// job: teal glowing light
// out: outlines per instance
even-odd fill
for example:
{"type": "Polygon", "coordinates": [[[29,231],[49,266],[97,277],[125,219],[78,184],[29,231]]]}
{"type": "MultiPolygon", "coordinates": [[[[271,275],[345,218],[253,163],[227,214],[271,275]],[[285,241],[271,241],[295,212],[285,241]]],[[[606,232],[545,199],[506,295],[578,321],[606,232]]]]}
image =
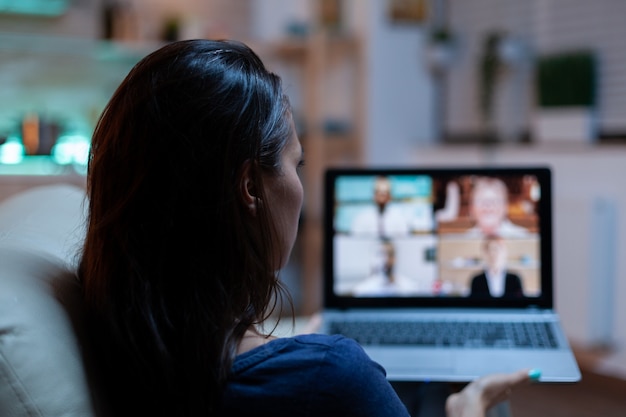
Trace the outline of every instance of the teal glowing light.
{"type": "Polygon", "coordinates": [[[15,14],[40,15],[43,16],[59,16],[67,11],[69,4],[69,0],[0,0],[0,13],[15,14]]]}
{"type": "Polygon", "coordinates": [[[82,166],[86,166],[88,161],[90,142],[87,136],[80,134],[67,134],[59,137],[51,152],[52,157],[55,162],[60,165],[68,165],[70,164],[82,166]]]}
{"type": "Polygon", "coordinates": [[[0,145],[0,163],[5,164],[19,164],[23,160],[25,151],[23,144],[19,138],[14,136],[10,136],[4,144],[0,145]]]}

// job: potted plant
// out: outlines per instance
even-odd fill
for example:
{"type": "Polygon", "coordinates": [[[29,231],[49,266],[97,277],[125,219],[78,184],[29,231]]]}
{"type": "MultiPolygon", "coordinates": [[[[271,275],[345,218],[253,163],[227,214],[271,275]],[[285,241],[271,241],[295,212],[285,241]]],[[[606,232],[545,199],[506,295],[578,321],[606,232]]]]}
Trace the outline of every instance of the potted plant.
{"type": "Polygon", "coordinates": [[[427,35],[427,42],[425,50],[426,54],[426,61],[429,68],[435,73],[441,72],[447,69],[451,64],[455,56],[456,42],[454,34],[448,29],[444,27],[434,27],[427,35]]]}
{"type": "Polygon", "coordinates": [[[181,28],[181,21],[179,17],[175,16],[170,16],[163,22],[161,34],[161,39],[166,42],[171,42],[179,40],[180,36],[181,28]]]}
{"type": "Polygon", "coordinates": [[[540,141],[555,141],[590,142],[596,138],[597,134],[595,119],[596,89],[596,60],[592,51],[579,50],[539,56],[537,63],[535,77],[535,90],[537,101],[537,108],[533,123],[533,139],[540,141]]]}

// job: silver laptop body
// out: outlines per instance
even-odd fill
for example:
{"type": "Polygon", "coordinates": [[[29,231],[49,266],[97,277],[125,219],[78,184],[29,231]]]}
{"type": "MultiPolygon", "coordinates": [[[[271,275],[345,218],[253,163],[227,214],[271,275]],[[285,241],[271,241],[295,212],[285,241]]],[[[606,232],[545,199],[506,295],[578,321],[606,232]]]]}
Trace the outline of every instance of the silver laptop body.
{"type": "Polygon", "coordinates": [[[581,379],[580,371],[553,307],[551,171],[548,167],[496,167],[328,169],[325,176],[324,243],[324,332],[344,334],[359,341],[371,358],[382,365],[391,381],[443,381],[466,382],[488,373],[513,371],[524,368],[539,368],[542,382],[575,382],[581,379]],[[504,189],[505,215],[497,227],[499,193],[504,189]]]}

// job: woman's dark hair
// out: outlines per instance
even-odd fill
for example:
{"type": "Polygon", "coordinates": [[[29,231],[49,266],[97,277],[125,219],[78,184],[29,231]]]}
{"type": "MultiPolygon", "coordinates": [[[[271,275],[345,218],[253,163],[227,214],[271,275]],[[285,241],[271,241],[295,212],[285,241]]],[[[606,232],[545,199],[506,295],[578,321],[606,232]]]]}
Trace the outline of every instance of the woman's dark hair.
{"type": "Polygon", "coordinates": [[[171,43],[148,55],[135,66],[115,92],[99,119],[93,137],[88,174],[89,219],[79,270],[88,309],[88,325],[105,395],[104,403],[112,404],[114,415],[214,416],[239,341],[249,326],[262,320],[277,306],[277,298],[285,295],[277,277],[273,254],[277,245],[270,212],[262,209],[253,217],[241,199],[240,186],[243,167],[249,167],[256,194],[263,200],[262,174],[280,175],[280,153],[293,133],[289,105],[278,77],[266,69],[257,55],[245,45],[234,41],[189,40],[171,43]]]}

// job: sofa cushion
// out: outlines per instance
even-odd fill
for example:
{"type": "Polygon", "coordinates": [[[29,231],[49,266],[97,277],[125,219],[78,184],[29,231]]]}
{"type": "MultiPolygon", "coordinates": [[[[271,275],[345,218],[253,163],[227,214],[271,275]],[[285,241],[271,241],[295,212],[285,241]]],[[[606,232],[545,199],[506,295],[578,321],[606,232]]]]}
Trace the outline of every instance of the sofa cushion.
{"type": "Polygon", "coordinates": [[[74,272],[75,254],[81,242],[84,219],[83,208],[84,190],[70,186],[45,186],[30,190],[4,201],[0,206],[0,417],[31,416],[94,416],[87,376],[81,353],[80,334],[82,311],[80,287],[74,272]]]}
{"type": "Polygon", "coordinates": [[[23,246],[52,254],[71,265],[74,264],[84,233],[86,206],[85,190],[74,185],[62,184],[34,187],[5,199],[0,205],[0,243],[6,242],[12,246],[23,246]]]}

